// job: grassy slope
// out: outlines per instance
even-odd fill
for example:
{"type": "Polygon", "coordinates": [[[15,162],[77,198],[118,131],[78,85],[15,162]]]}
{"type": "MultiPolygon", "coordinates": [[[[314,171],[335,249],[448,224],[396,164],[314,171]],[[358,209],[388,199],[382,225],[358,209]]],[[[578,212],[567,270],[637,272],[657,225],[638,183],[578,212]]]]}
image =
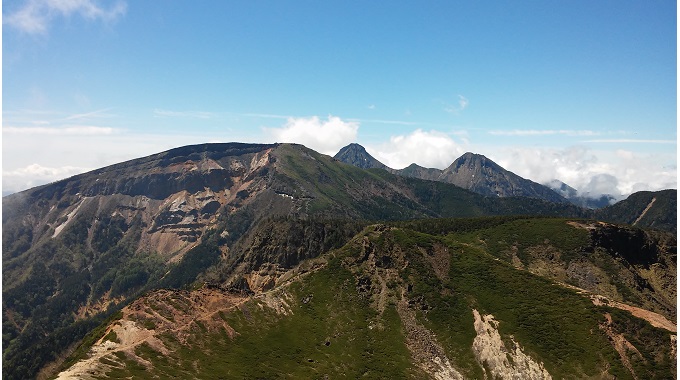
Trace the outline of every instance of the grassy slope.
{"type": "Polygon", "coordinates": [[[253,300],[243,305],[236,311],[221,317],[240,334],[232,339],[225,334],[210,334],[199,328],[191,340],[191,346],[181,345],[169,335],[163,338],[166,345],[175,349],[171,355],[163,356],[146,345],[137,349],[136,354],[154,363],[154,369],[145,369],[128,359],[125,367],[114,370],[107,374],[110,378],[133,377],[150,378],[157,375],[163,378],[199,377],[204,379],[237,378],[271,379],[278,378],[321,378],[325,375],[335,378],[419,378],[422,374],[411,365],[400,329],[399,319],[394,307],[388,308],[380,317],[355,291],[355,278],[335,259],[324,269],[308,276],[304,281],[296,283],[286,290],[292,296],[290,316],[281,315],[253,300]],[[378,320],[384,328],[368,328],[378,320]],[[301,301],[310,296],[306,303],[301,301]]]}
{"type": "MultiPolygon", "coordinates": [[[[288,287],[273,290],[290,294],[292,315],[277,314],[269,307],[260,307],[255,299],[222,318],[240,334],[232,339],[225,334],[212,334],[199,327],[188,345],[181,345],[170,337],[165,337],[166,345],[175,350],[168,356],[163,356],[143,345],[135,352],[155,365],[147,371],[127,358],[127,366],[112,371],[109,376],[161,377],[240,378],[320,378],[324,376],[352,378],[421,378],[425,375],[411,362],[410,354],[405,345],[404,328],[396,311],[397,295],[408,288],[406,298],[413,300],[418,320],[435,334],[456,368],[468,378],[481,378],[484,372],[471,349],[475,334],[471,309],[495,316],[507,347],[512,336],[533,359],[544,363],[553,378],[599,378],[603,371],[622,379],[632,378],[600,326],[605,322],[605,313],[612,315],[614,331],[623,335],[640,351],[640,355],[629,354],[638,378],[659,379],[674,377],[674,360],[670,359],[670,334],[624,312],[594,305],[585,297],[528,272],[519,270],[493,256],[487,246],[478,239],[480,232],[487,236],[505,236],[519,225],[539,223],[548,231],[560,232],[565,220],[518,220],[507,222],[497,219],[489,219],[488,229],[470,227],[485,224],[480,219],[468,223],[450,222],[462,231],[433,235],[404,228],[376,231],[369,228],[366,234],[377,254],[388,256],[404,255],[409,265],[398,269],[399,278],[388,284],[393,290],[382,315],[376,310],[368,297],[357,290],[360,277],[371,276],[366,266],[357,266],[365,254],[362,236],[334,253],[324,269],[310,273],[288,287]],[[443,279],[433,275],[431,256],[435,247],[448,249],[449,271],[443,279]]],[[[572,235],[561,236],[550,235],[558,248],[565,249],[579,244],[583,237],[577,232],[572,235]]],[[[549,237],[527,232],[527,241],[543,241],[549,237]]]]}

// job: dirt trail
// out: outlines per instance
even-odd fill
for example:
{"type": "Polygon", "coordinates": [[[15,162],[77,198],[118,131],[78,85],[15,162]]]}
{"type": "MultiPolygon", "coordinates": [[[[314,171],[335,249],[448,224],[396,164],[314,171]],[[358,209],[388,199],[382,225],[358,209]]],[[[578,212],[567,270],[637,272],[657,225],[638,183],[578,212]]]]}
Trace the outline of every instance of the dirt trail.
{"type": "Polygon", "coordinates": [[[603,296],[599,295],[589,295],[593,303],[598,306],[604,305],[616,308],[630,312],[633,315],[649,322],[652,326],[670,331],[676,333],[677,331],[677,326],[672,322],[663,316],[657,313],[637,307],[628,305],[620,302],[610,300],[603,296]]]}
{"type": "Polygon", "coordinates": [[[215,289],[203,288],[193,292],[165,290],[159,290],[134,302],[123,309],[123,317],[111,324],[102,338],[92,346],[87,358],[78,362],[58,375],[57,380],[78,379],[95,379],[119,365],[123,365],[115,353],[123,352],[128,358],[135,360],[146,366],[152,365],[135,355],[135,349],[143,343],[162,353],[166,354],[170,352],[159,338],[161,334],[171,332],[180,342],[184,342],[197,321],[209,329],[224,329],[230,337],[237,333],[219,317],[219,312],[229,312],[248,300],[249,298],[215,289]]]}
{"type": "Polygon", "coordinates": [[[611,314],[605,313],[606,323],[601,324],[600,327],[606,333],[615,349],[619,355],[623,364],[635,380],[639,379],[636,374],[627,353],[630,352],[631,356],[636,355],[640,361],[644,359],[638,350],[627,340],[623,334],[616,333],[611,327],[612,321],[611,314]]]}

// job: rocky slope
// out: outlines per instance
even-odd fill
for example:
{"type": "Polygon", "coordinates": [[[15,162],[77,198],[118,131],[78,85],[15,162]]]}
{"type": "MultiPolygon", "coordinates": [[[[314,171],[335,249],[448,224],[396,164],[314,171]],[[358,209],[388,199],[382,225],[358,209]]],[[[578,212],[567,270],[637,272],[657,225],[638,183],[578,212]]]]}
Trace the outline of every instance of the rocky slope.
{"type": "MultiPolygon", "coordinates": [[[[465,379],[469,378],[532,379],[565,378],[624,379],[663,379],[676,377],[675,324],[675,308],[675,277],[665,282],[650,281],[639,288],[635,282],[611,282],[625,271],[642,275],[646,267],[665,267],[665,273],[675,274],[674,234],[647,235],[625,228],[579,220],[506,218],[430,220],[368,226],[340,248],[271,275],[265,287],[252,286],[249,292],[235,293],[216,283],[191,291],[156,290],[126,306],[116,318],[91,334],[60,374],[58,378],[150,378],[195,377],[208,378],[275,377],[465,379]],[[640,239],[656,249],[656,255],[631,250],[621,251],[614,234],[640,239]],[[564,278],[554,276],[567,262],[590,267],[588,281],[575,271],[564,270],[564,278]],[[638,307],[657,296],[665,301],[646,305],[659,308],[660,314],[638,307]],[[610,285],[609,297],[598,294],[606,282],[610,285]],[[629,300],[621,294],[650,295],[629,300]]],[[[296,246],[297,242],[282,243],[284,250],[296,246]]],[[[259,240],[280,239],[273,235],[259,240]]]]}

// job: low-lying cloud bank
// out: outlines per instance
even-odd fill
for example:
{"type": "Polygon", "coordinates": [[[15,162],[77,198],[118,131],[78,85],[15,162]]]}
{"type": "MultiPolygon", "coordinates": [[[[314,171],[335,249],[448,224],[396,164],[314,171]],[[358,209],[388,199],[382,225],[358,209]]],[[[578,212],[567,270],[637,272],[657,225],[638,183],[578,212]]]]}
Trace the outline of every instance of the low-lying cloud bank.
{"type": "Polygon", "coordinates": [[[604,194],[613,195],[616,199],[620,199],[634,192],[645,190],[653,191],[672,188],[677,188],[677,168],[675,155],[652,154],[643,154],[621,149],[610,151],[597,151],[581,146],[575,146],[564,149],[518,148],[508,149],[498,152],[497,163],[516,174],[540,183],[547,183],[554,179],[558,179],[579,191],[579,194],[595,197],[604,194]]]}

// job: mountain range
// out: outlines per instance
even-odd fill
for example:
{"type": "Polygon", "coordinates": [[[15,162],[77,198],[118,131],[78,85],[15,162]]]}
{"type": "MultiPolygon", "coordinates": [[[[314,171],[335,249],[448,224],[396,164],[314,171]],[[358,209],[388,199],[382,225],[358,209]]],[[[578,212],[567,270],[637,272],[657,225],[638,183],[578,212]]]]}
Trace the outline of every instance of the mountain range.
{"type": "Polygon", "coordinates": [[[450,183],[486,196],[510,197],[526,197],[542,199],[552,202],[570,202],[581,207],[592,208],[600,208],[610,205],[615,199],[609,195],[600,195],[596,197],[579,195],[577,190],[558,180],[542,185],[519,176],[503,168],[485,156],[468,152],[457,159],[446,169],[424,168],[414,163],[403,169],[392,169],[383,164],[369,154],[363,146],[353,143],[342,148],[334,157],[343,162],[362,168],[377,168],[386,170],[397,175],[450,183]]]}
{"type": "Polygon", "coordinates": [[[192,145],[118,164],[3,197],[3,378],[45,378],[61,373],[61,378],[146,377],[366,377],[465,378],[529,376],[535,377],[662,378],[675,371],[671,341],[675,337],[676,300],[676,190],[638,193],[617,204],[595,211],[575,206],[557,195],[552,202],[542,186],[520,178],[480,155],[466,154],[434,178],[378,166],[356,146],[346,147],[334,159],[297,144],[225,144],[192,145]],[[464,177],[467,189],[451,182],[464,177]],[[591,340],[596,344],[579,353],[591,340]],[[490,195],[479,194],[486,185],[490,195]]]}

